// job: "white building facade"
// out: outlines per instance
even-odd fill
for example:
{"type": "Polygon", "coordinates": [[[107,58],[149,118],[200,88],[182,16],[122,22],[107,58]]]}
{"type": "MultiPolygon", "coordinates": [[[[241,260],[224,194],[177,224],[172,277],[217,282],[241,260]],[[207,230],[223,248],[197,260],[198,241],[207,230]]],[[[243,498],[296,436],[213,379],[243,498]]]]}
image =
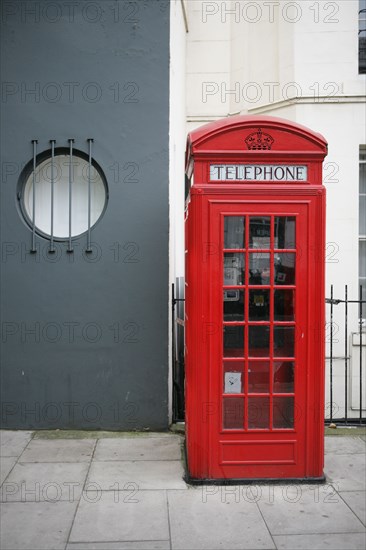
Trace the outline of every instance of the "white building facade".
{"type": "MultiPolygon", "coordinates": [[[[187,132],[210,121],[238,114],[269,115],[285,118],[304,125],[324,135],[330,145],[324,167],[323,178],[327,191],[326,296],[330,297],[332,284],[334,299],[345,300],[345,284],[349,301],[358,301],[360,284],[365,285],[366,269],[366,198],[365,165],[366,75],[362,50],[366,33],[365,0],[317,1],[237,1],[174,0],[171,4],[171,59],[170,156],[171,270],[171,280],[184,275],[183,216],[184,205],[183,154],[187,132]],[[185,90],[182,89],[184,69],[185,90]]],[[[366,333],[360,349],[360,305],[352,302],[348,304],[347,337],[345,323],[345,303],[333,303],[332,324],[328,304],[326,333],[327,351],[327,387],[325,416],[330,420],[360,418],[360,366],[361,352],[364,374],[366,359],[366,333]]],[[[362,408],[364,417],[366,405],[365,379],[363,375],[362,392],[362,408]]],[[[366,318],[366,303],[361,317],[366,318]]]]}

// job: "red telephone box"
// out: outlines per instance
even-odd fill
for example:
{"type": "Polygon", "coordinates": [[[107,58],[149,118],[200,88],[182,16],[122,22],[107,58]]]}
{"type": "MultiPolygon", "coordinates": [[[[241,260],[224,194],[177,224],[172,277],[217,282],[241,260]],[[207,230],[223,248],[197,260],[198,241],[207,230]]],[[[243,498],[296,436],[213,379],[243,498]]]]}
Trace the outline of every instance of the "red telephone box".
{"type": "Polygon", "coordinates": [[[323,137],[307,128],[283,119],[263,116],[235,116],[206,125],[191,132],[188,137],[186,159],[187,176],[191,183],[186,210],[186,429],[188,479],[192,482],[265,479],[323,480],[324,364],[324,311],[325,189],[322,185],[322,162],[327,153],[327,144],[323,137]]]}

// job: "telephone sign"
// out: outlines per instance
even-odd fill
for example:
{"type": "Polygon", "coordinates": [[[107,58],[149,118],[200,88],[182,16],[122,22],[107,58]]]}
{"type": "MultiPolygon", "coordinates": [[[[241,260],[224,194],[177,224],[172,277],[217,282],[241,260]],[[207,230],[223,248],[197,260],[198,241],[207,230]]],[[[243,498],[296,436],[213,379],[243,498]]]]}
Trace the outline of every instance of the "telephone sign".
{"type": "Polygon", "coordinates": [[[306,181],[307,177],[307,165],[263,165],[257,164],[253,165],[235,164],[210,164],[210,181],[306,181]]]}
{"type": "Polygon", "coordinates": [[[257,479],[323,480],[324,336],[324,307],[325,190],[322,184],[322,163],[327,153],[327,144],[322,136],[298,124],[272,117],[238,116],[208,124],[191,132],[188,137],[186,158],[187,176],[191,182],[186,210],[186,442],[189,481],[198,483],[225,480],[243,481],[257,479]]]}

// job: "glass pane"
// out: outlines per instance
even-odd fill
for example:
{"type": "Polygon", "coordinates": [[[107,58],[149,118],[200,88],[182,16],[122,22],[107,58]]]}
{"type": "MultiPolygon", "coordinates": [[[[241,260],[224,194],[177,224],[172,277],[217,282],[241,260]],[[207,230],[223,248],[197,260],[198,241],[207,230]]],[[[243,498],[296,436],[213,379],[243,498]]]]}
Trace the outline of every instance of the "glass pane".
{"type": "Polygon", "coordinates": [[[249,356],[258,357],[269,357],[269,345],[270,337],[269,339],[270,330],[270,326],[249,326],[249,356]]]}
{"type": "Polygon", "coordinates": [[[274,290],[274,321],[294,321],[294,291],[289,289],[283,290],[274,290]]]}
{"type": "Polygon", "coordinates": [[[280,326],[276,326],[274,329],[274,357],[294,357],[294,343],[295,331],[294,327],[280,326]]]}
{"type": "MultiPolygon", "coordinates": [[[[362,163],[360,164],[359,183],[359,192],[365,194],[366,192],[366,163],[362,163]]],[[[365,161],[366,159],[366,158],[364,159],[365,161]]]]}
{"type": "Polygon", "coordinates": [[[296,218],[294,217],[280,216],[282,217],[275,217],[274,238],[274,248],[285,249],[294,249],[296,241],[295,228],[296,218]]]}
{"type": "Polygon", "coordinates": [[[253,397],[248,399],[248,425],[249,429],[263,428],[269,428],[269,397],[253,397]]]}
{"type": "Polygon", "coordinates": [[[244,398],[234,397],[230,398],[223,398],[223,429],[243,429],[244,407],[244,398]]]}
{"type": "MultiPolygon", "coordinates": [[[[361,294],[361,299],[364,301],[366,301],[366,279],[359,279],[359,283],[362,285],[361,288],[362,289],[361,294]]],[[[359,293],[360,295],[360,292],[359,293]]]]}
{"type": "Polygon", "coordinates": [[[223,342],[224,344],[224,357],[244,357],[244,326],[224,326],[223,342]]]}
{"type": "Polygon", "coordinates": [[[244,381],[243,377],[244,367],[244,361],[224,361],[224,372],[223,389],[224,393],[242,393],[244,381]]]}
{"type": "Polygon", "coordinates": [[[270,290],[251,289],[249,292],[249,320],[254,321],[264,321],[269,320],[270,308],[270,290]]]}
{"type": "Polygon", "coordinates": [[[223,301],[224,321],[244,321],[244,290],[223,290],[223,301]]]}
{"type": "MultiPolygon", "coordinates": [[[[360,159],[361,160],[366,160],[366,146],[364,145],[360,145],[359,151],[360,159]]],[[[359,0],[362,1],[365,5],[362,7],[366,8],[366,0],[359,0]]],[[[366,20],[366,12],[364,15],[366,20]]]]}
{"type": "Polygon", "coordinates": [[[223,364],[224,368],[224,372],[231,372],[229,371],[238,372],[243,372],[244,370],[244,364],[245,364],[243,360],[224,359],[223,364]]]}
{"type": "Polygon", "coordinates": [[[224,248],[232,249],[245,248],[245,241],[244,237],[245,233],[245,217],[225,216],[224,221],[224,248]]]}
{"type": "Polygon", "coordinates": [[[254,285],[270,285],[270,254],[261,252],[255,252],[249,254],[249,284],[254,285]]]}
{"type": "Polygon", "coordinates": [[[279,285],[295,285],[295,253],[286,252],[288,253],[276,253],[274,256],[274,284],[279,285]]]}
{"type": "Polygon", "coordinates": [[[274,382],[273,383],[273,391],[280,393],[290,393],[294,392],[294,362],[274,362],[273,369],[274,382]]]}
{"type": "Polygon", "coordinates": [[[269,393],[269,361],[249,361],[248,366],[248,391],[252,393],[269,393]]]}
{"type": "Polygon", "coordinates": [[[266,248],[270,248],[270,217],[250,217],[249,228],[249,248],[257,248],[261,249],[266,248]]]}
{"type": "Polygon", "coordinates": [[[366,195],[360,195],[359,198],[359,235],[364,236],[366,236],[366,195]]]}
{"type": "Polygon", "coordinates": [[[294,428],[294,397],[273,397],[273,428],[294,428]]]}
{"type": "Polygon", "coordinates": [[[359,277],[361,278],[365,278],[366,276],[366,240],[362,241],[360,239],[359,244],[359,277]]]}
{"type": "Polygon", "coordinates": [[[224,285],[244,285],[244,274],[245,258],[244,254],[236,253],[224,253],[224,285]]]}

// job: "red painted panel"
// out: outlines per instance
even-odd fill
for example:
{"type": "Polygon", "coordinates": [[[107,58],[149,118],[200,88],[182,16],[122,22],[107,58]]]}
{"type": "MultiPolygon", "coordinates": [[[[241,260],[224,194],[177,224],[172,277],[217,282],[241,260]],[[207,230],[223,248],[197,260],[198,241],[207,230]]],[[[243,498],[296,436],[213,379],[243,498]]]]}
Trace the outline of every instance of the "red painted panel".
{"type": "Polygon", "coordinates": [[[296,460],[296,440],[289,441],[275,440],[277,441],[259,440],[247,440],[245,441],[221,441],[222,455],[221,464],[253,464],[294,464],[296,460]]]}

